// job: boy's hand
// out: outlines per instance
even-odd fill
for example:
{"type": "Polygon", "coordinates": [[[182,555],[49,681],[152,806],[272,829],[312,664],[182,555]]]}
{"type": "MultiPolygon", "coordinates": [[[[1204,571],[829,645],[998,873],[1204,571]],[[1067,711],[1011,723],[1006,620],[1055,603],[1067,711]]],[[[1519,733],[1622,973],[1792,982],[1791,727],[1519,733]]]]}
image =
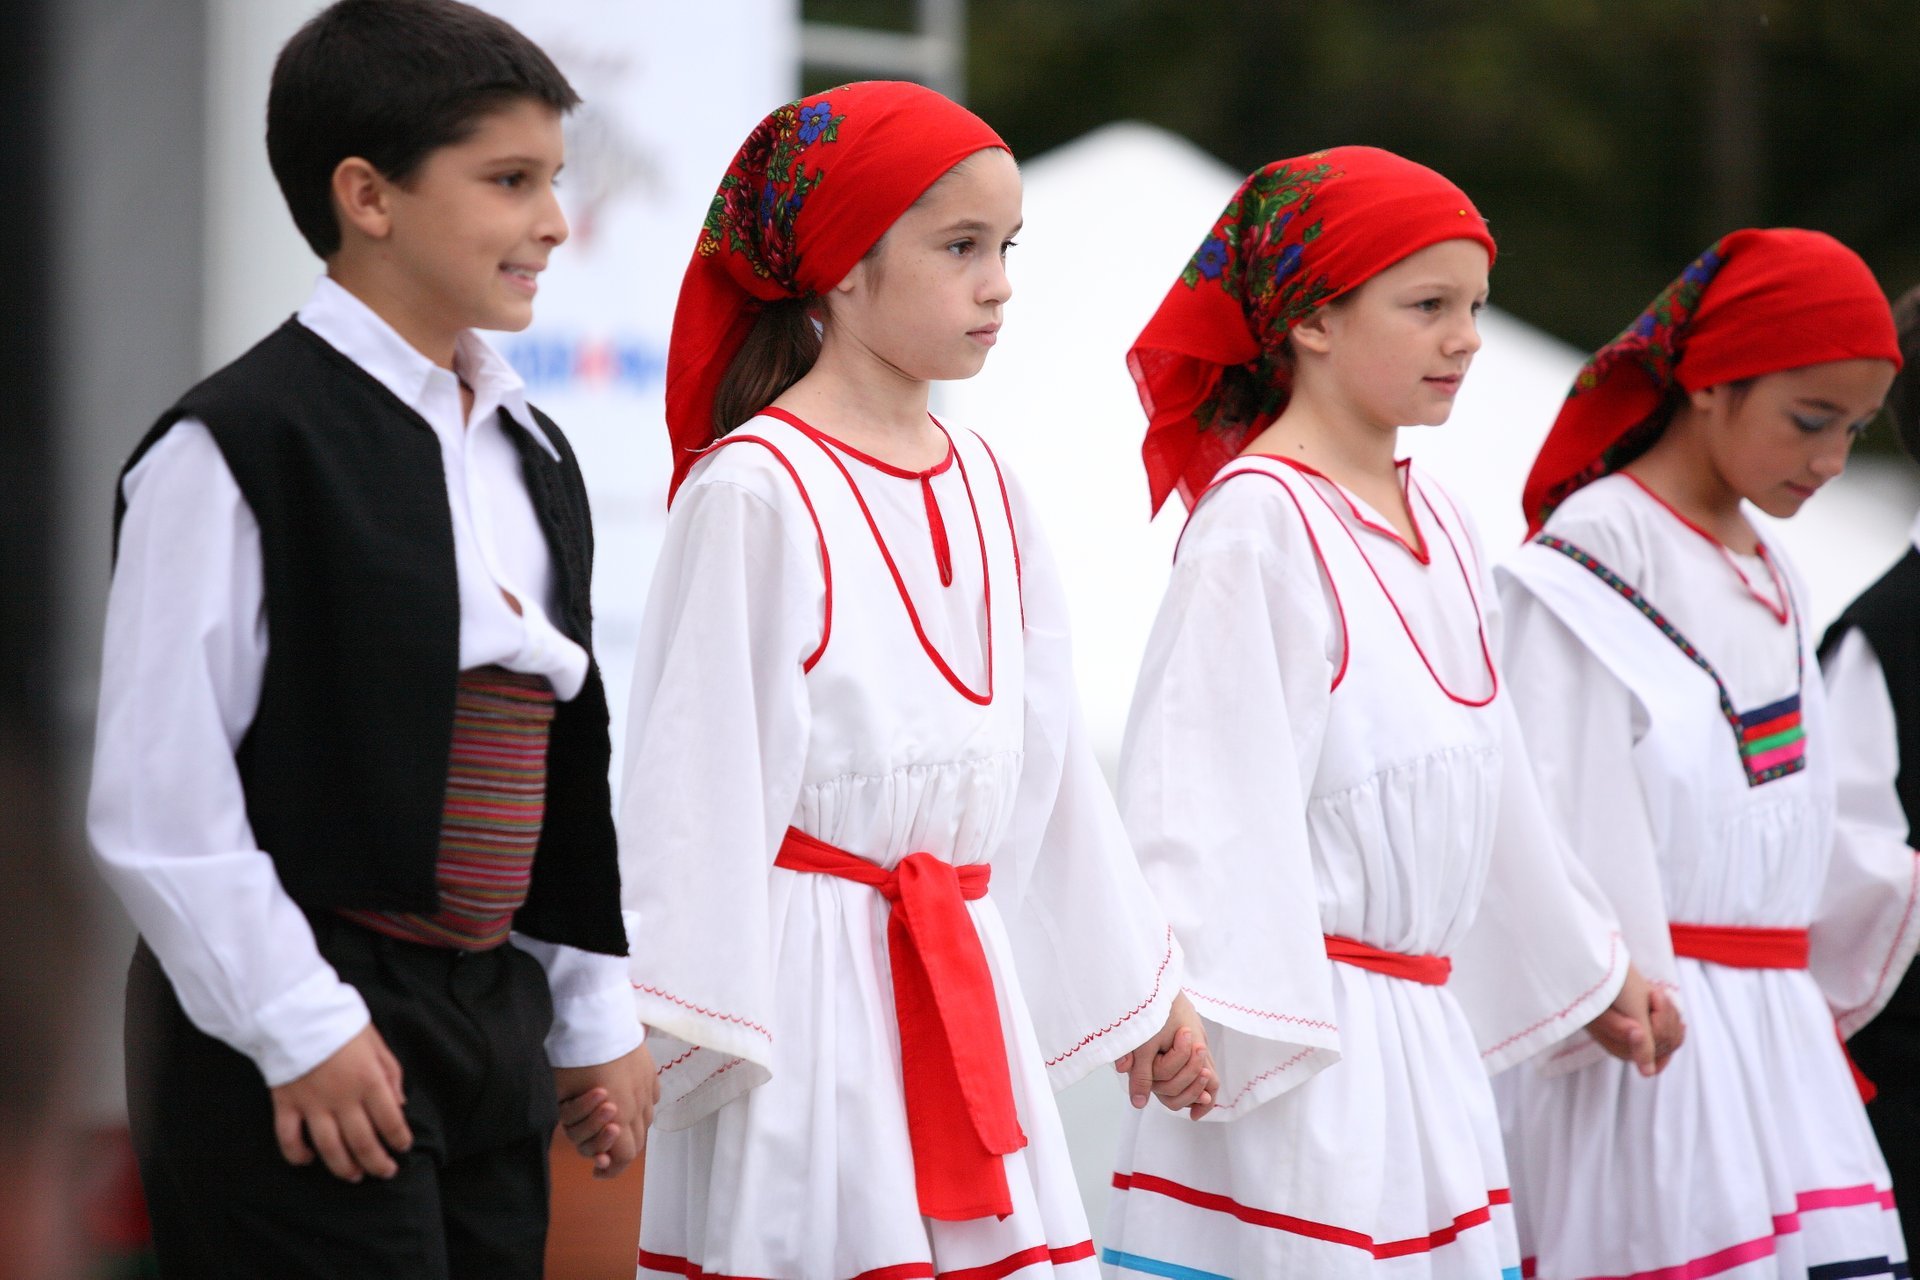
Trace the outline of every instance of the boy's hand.
{"type": "Polygon", "coordinates": [[[366,1175],[391,1179],[400,1169],[391,1152],[404,1152],[411,1148],[412,1136],[403,1113],[402,1068],[371,1022],[331,1056],[303,1077],[271,1089],[275,1134],[284,1157],[295,1166],[309,1165],[317,1155],[335,1176],[356,1184],[366,1175]]]}
{"type": "Polygon", "coordinates": [[[1115,1061],[1116,1072],[1128,1074],[1130,1099],[1136,1108],[1145,1107],[1150,1092],[1171,1110],[1188,1109],[1191,1119],[1199,1119],[1212,1109],[1218,1085],[1200,1020],[1183,992],[1174,998],[1166,1024],[1152,1039],[1115,1061]]]}
{"type": "Polygon", "coordinates": [[[616,1177],[644,1151],[646,1128],[650,1126],[660,1090],[652,1057],[644,1044],[617,1060],[592,1066],[554,1069],[556,1093],[560,1101],[560,1120],[568,1138],[582,1156],[593,1161],[595,1178],[616,1177]]]}
{"type": "Polygon", "coordinates": [[[1684,1041],[1685,1027],[1669,994],[1650,985],[1635,967],[1630,966],[1626,981],[1610,1007],[1587,1026],[1588,1033],[1611,1055],[1634,1063],[1643,1077],[1651,1077],[1664,1068],[1672,1053],[1684,1041]]]}

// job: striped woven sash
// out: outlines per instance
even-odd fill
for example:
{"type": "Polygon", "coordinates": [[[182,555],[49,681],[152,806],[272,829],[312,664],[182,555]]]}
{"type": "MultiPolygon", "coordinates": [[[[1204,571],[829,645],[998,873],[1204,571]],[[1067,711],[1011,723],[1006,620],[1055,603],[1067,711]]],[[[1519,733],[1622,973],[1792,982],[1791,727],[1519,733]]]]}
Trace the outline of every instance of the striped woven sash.
{"type": "Polygon", "coordinates": [[[506,942],[514,915],[527,898],[534,856],[543,827],[549,733],[556,697],[547,680],[490,666],[462,672],[457,691],[448,780],[435,878],[440,906],[431,914],[343,909],[342,916],[375,931],[405,940],[466,950],[485,950],[506,942]]]}

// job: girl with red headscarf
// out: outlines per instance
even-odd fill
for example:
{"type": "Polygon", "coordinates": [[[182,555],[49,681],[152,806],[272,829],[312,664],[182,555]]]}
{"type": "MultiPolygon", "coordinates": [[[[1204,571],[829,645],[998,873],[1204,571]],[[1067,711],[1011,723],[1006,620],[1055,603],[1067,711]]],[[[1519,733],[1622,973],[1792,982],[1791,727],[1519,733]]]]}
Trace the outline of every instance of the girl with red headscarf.
{"type": "Polygon", "coordinates": [[[669,351],[667,401],[674,456],[673,506],[640,640],[620,821],[636,1000],[659,1068],[662,1098],[649,1151],[640,1274],[826,1280],[1095,1274],[1094,1251],[1051,1092],[1105,1061],[1133,1067],[1135,1100],[1204,1108],[1210,1079],[1196,1021],[1179,995],[1179,951],[1137,867],[1076,715],[1060,584],[1022,492],[982,438],[929,417],[928,382],[978,373],[995,341],[1009,293],[1003,255],[1021,221],[1019,173],[1000,138],[963,107],[914,84],[850,84],[779,109],[747,138],[722,180],[683,283],[669,351]]]}
{"type": "Polygon", "coordinates": [[[1120,771],[1121,812],[1188,959],[1187,994],[1203,1018],[1220,1081],[1216,1107],[1200,1124],[1165,1125],[1156,1114],[1129,1117],[1102,1254],[1113,1277],[1497,1277],[1518,1274],[1519,1258],[1489,1071],[1544,1051],[1598,1019],[1615,1047],[1654,1069],[1646,999],[1611,920],[1577,885],[1541,810],[1500,673],[1492,581],[1472,530],[1435,480],[1394,455],[1401,426],[1444,423],[1473,354],[1495,246],[1479,214],[1458,187],[1427,168],[1375,148],[1343,147],[1266,166],[1240,188],[1128,356],[1149,421],[1143,453],[1155,507],[1174,491],[1192,508],[1137,690],[1120,771]]]}
{"type": "Polygon", "coordinates": [[[1550,1071],[1519,1070],[1498,1081],[1524,1247],[1540,1277],[1864,1277],[1908,1274],[1889,1182],[1839,1039],[1873,1016],[1893,991],[1920,938],[1915,857],[1899,834],[1858,829],[1836,840],[1834,767],[1846,729],[1828,718],[1802,586],[1750,517],[1752,509],[1785,519],[1842,469],[1851,443],[1878,412],[1901,358],[1887,302],[1867,266],[1842,244],[1816,231],[1775,229],[1734,231],[1711,247],[1581,371],[1534,464],[1523,497],[1533,536],[1502,571],[1510,679],[1550,806],[1610,901],[1639,963],[1686,1015],[1689,1045],[1656,1080],[1569,1054],[1550,1071]]]}

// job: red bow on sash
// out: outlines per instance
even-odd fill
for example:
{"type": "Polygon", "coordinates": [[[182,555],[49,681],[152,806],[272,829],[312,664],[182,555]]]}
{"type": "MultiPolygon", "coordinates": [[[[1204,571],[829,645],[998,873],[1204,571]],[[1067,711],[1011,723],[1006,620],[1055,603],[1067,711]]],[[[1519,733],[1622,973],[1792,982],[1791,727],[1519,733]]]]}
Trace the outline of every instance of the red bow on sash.
{"type": "Polygon", "coordinates": [[[1026,1146],[1014,1103],[1004,1037],[993,982],[979,937],[964,902],[986,896],[991,868],[984,864],[957,867],[924,852],[910,854],[891,871],[790,828],[775,860],[775,866],[854,881],[877,889],[889,902],[888,947],[901,1045],[907,1118],[921,1212],[931,1218],[954,1221],[1011,1214],[1012,1208],[1002,1157],[1026,1146]]]}
{"type": "MultiPolygon", "coordinates": [[[[1806,969],[1809,963],[1810,943],[1807,929],[1794,929],[1676,924],[1669,925],[1675,954],[1722,966],[1740,968],[1806,969]]],[[[1877,1094],[1877,1088],[1855,1064],[1836,1025],[1836,1036],[1863,1102],[1871,1102],[1877,1094]]]]}

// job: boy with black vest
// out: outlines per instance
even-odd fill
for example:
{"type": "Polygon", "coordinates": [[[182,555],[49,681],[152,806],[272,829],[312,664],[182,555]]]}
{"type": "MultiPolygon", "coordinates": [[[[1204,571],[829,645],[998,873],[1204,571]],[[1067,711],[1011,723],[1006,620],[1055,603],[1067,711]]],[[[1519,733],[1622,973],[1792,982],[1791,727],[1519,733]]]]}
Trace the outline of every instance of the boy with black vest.
{"type": "MultiPolygon", "coordinates": [[[[1920,839],[1920,517],[1916,520],[1905,555],[1846,609],[1824,636],[1820,650],[1835,733],[1836,767],[1839,782],[1841,839],[1853,823],[1898,832],[1911,844],[1920,839]]],[[[1847,1046],[1858,1068],[1878,1089],[1867,1109],[1889,1167],[1907,1241],[1920,1243],[1920,966],[1910,968],[1879,1014],[1850,1038],[1847,1046]]],[[[1904,363],[1890,390],[1887,403],[1904,450],[1920,461],[1920,286],[1899,298],[1893,310],[1904,363]]],[[[1909,927],[1920,928],[1920,910],[1911,910],[1909,927]]]]}
{"type": "Polygon", "coordinates": [[[591,528],[582,476],[567,442],[473,328],[521,330],[530,322],[538,274],[568,231],[553,191],[573,90],[545,54],[505,23],[453,0],[341,0],[300,29],[277,60],[268,106],[268,156],[299,229],[327,267],[300,313],[164,413],[122,472],[89,827],[102,867],[142,932],[128,989],[129,1103],[163,1276],[538,1277],[546,1234],[548,1145],[557,1117],[604,1174],[636,1157],[656,1090],[631,999],[608,784],[608,710],[590,645],[591,528]]]}

